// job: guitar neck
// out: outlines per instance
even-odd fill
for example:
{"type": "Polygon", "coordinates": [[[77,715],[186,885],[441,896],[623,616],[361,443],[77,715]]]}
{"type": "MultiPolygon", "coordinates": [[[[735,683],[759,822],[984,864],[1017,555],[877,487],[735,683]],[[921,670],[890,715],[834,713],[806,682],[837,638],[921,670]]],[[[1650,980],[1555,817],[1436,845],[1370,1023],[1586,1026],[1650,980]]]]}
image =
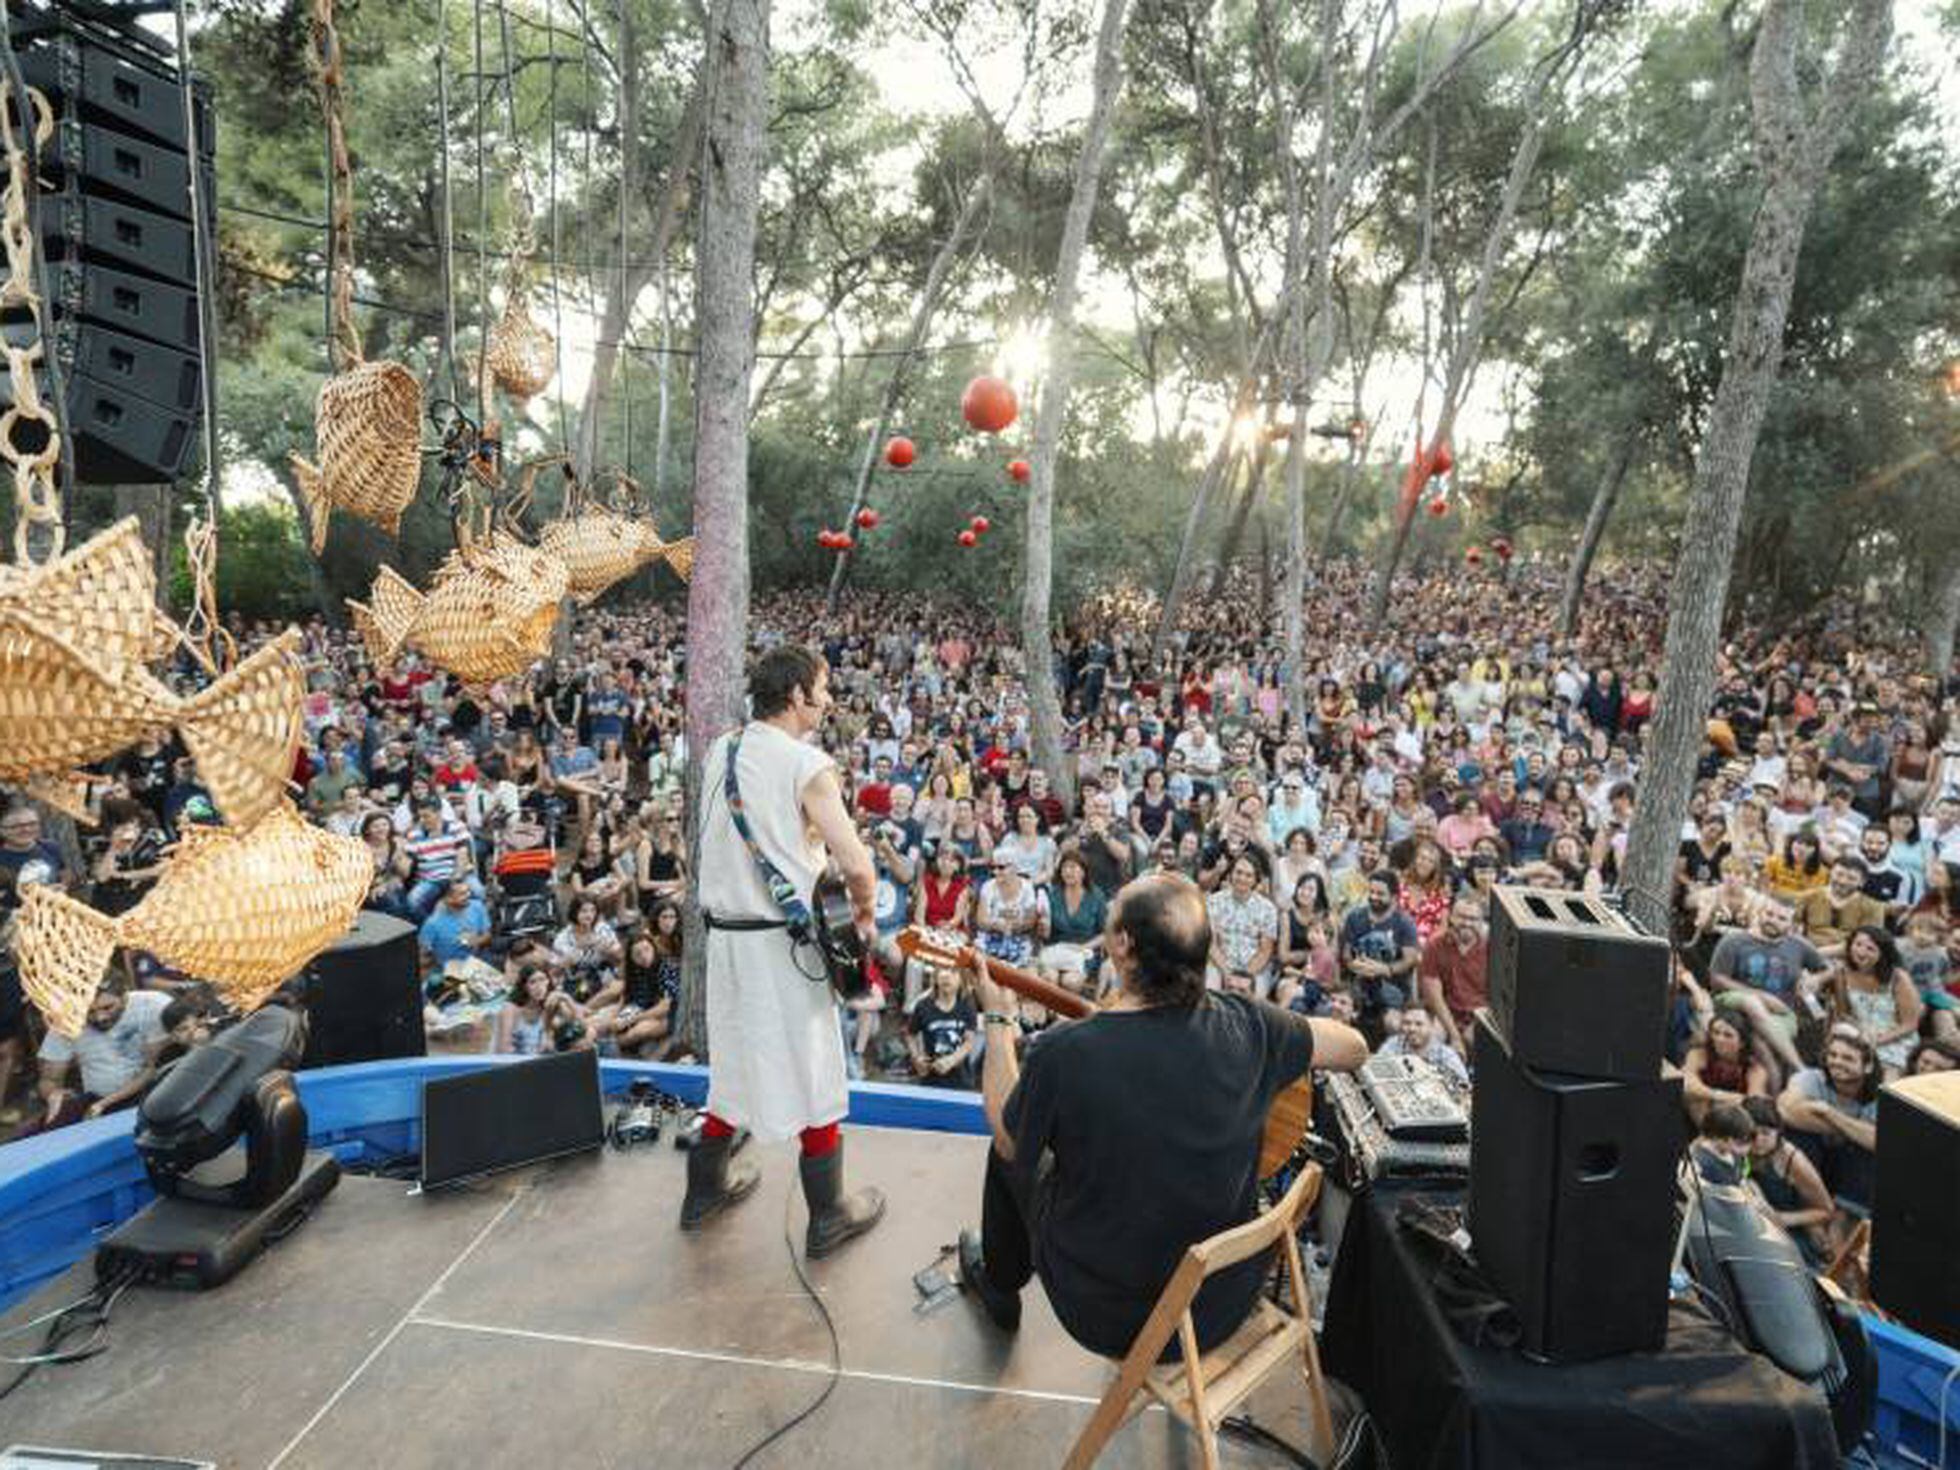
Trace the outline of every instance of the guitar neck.
{"type": "MultiPolygon", "coordinates": [[[[1000,984],[1064,1017],[1079,1018],[1093,1014],[1098,1008],[1089,1000],[1028,971],[989,957],[987,961],[988,973],[1000,984]]],[[[897,944],[900,951],[930,963],[949,967],[978,968],[981,953],[969,945],[951,943],[951,936],[939,931],[926,931],[914,928],[900,935],[897,944]]]]}
{"type": "MultiPolygon", "coordinates": [[[[1094,1014],[1098,1008],[1085,997],[1055,984],[1029,971],[989,958],[987,971],[995,981],[1067,1018],[1080,1018],[1094,1014]]],[[[962,955],[962,963],[966,962],[969,955],[962,955]]]]}

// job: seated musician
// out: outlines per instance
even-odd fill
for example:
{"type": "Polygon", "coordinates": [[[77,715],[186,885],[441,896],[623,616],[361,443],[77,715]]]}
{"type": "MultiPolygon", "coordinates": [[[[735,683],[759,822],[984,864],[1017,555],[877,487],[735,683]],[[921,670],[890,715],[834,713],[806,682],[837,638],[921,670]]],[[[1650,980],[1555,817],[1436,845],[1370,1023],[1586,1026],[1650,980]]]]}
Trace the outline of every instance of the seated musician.
{"type": "MultiPolygon", "coordinates": [[[[1009,1332],[1019,1325],[1021,1288],[1038,1273],[1060,1322],[1083,1347],[1108,1357],[1126,1354],[1187,1247],[1254,1216],[1262,1131],[1270,1102],[1310,1067],[1351,1071],[1367,1057],[1361,1034],[1338,1022],[1303,1017],[1245,995],[1207,992],[1204,979],[1212,939],[1203,893],[1187,878],[1158,872],[1128,883],[1111,906],[1104,937],[1106,958],[1121,983],[1111,1004],[1091,1017],[1057,1025],[1029,1045],[1024,1065],[1016,1058],[1013,998],[981,961],[973,980],[985,1015],[984,1102],[994,1141],[986,1167],[981,1230],[960,1235],[960,1272],[994,1322],[1009,1332]]],[[[1254,1306],[1267,1262],[1255,1259],[1211,1277],[1191,1307],[1200,1343],[1206,1350],[1230,1336],[1254,1306]]]]}

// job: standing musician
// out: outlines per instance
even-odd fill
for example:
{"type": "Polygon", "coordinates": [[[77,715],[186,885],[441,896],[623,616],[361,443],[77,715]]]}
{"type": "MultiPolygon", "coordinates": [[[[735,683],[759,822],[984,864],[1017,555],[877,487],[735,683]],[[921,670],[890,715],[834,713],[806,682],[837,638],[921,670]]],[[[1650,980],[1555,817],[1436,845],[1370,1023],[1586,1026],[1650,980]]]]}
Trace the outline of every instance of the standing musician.
{"type": "MultiPolygon", "coordinates": [[[[972,979],[984,1010],[984,1107],[994,1136],[985,1174],[981,1230],[960,1233],[960,1273],[996,1325],[1012,1332],[1020,1320],[1020,1289],[1038,1272],[1061,1325],[1083,1346],[1106,1357],[1126,1354],[1187,1247],[1254,1216],[1262,1126],[1274,1095],[1310,1069],[1353,1071],[1368,1055],[1362,1035],[1340,1022],[1307,1018],[1245,995],[1207,992],[1205,979],[1212,938],[1203,893],[1181,875],[1154,873],[1128,883],[1111,906],[1103,938],[1121,987],[1114,1003],[1088,1018],[1054,1027],[1030,1044],[1024,1064],[1017,1061],[1012,999],[979,955],[972,979]]],[[[1247,1317],[1261,1289],[1266,1261],[1256,1257],[1208,1278],[1191,1305],[1200,1346],[1207,1351],[1227,1339],[1247,1317]]]]}
{"type": "Polygon", "coordinates": [[[741,831],[728,798],[728,760],[737,742],[736,790],[749,838],[794,891],[806,912],[829,855],[841,869],[860,936],[874,936],[875,867],[843,803],[838,775],[829,756],[809,741],[831,708],[827,666],[821,656],[801,646],[780,646],[757,658],[749,679],[752,718],[741,730],[718,737],[708,752],[702,785],[699,894],[707,928],[707,1016],[712,1075],[701,1139],[690,1155],[680,1228],[694,1231],[753,1191],[760,1175],[752,1165],[730,1163],[735,1132],[744,1127],[764,1141],[801,1137],[800,1178],[810,1214],[805,1246],[810,1257],[823,1257],[874,1226],[885,1211],[884,1195],[873,1187],[846,1195],[839,1124],[849,1109],[841,1030],[822,958],[812,946],[793,941],[785,913],[741,831]]]}

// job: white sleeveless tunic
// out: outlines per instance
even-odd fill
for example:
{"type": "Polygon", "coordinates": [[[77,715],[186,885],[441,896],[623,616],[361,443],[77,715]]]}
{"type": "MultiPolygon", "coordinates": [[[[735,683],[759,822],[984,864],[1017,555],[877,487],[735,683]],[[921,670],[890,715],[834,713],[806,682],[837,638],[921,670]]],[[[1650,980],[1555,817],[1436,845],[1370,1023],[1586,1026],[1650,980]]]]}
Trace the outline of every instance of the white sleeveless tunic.
{"type": "MultiPolygon", "coordinates": [[[[814,982],[797,968],[786,930],[732,932],[714,928],[707,935],[707,1014],[710,1061],[709,1111],[732,1125],[749,1128],[760,1141],[783,1141],[804,1129],[842,1120],[848,1110],[849,1096],[842,1037],[830,988],[821,978],[814,982]]],[[[803,818],[801,796],[811,778],[834,765],[822,750],[759,721],[745,726],[737,775],[746,819],[760,847],[807,902],[828,858],[819,837],[803,818]]],[[[724,789],[730,735],[722,735],[711,746],[704,768],[699,893],[704,912],[727,919],[781,919],[781,914],[730,818],[724,789]]],[[[820,974],[820,961],[808,952],[800,957],[806,967],[820,974]]]]}

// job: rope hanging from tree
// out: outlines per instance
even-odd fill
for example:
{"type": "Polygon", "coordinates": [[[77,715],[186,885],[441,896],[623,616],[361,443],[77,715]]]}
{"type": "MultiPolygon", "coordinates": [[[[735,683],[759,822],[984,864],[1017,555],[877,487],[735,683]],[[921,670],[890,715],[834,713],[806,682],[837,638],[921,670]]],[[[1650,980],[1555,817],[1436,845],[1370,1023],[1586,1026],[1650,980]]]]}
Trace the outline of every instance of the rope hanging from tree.
{"type": "Polygon", "coordinates": [[[328,522],[334,508],[374,521],[391,535],[398,533],[402,514],[415,497],[421,470],[420,429],[423,399],[420,381],[403,365],[389,361],[365,362],[353,315],[354,286],[352,165],[346,139],[343,58],[334,21],[333,0],[313,0],[313,59],[327,135],[329,156],[329,359],[338,370],[322,387],[316,411],[317,465],[294,455],[292,464],[310,525],[310,543],[316,556],[324,547],[328,522]]]}
{"type": "Polygon", "coordinates": [[[12,80],[0,85],[0,127],[4,127],[7,172],[4,199],[0,201],[0,248],[4,248],[8,276],[0,288],[0,310],[24,309],[29,327],[25,344],[9,339],[4,345],[13,404],[0,418],[0,455],[13,467],[16,508],[14,543],[16,558],[22,567],[53,562],[64,550],[65,532],[56,468],[61,459],[62,438],[55,412],[41,397],[39,376],[47,359],[41,297],[35,288],[37,240],[29,212],[34,185],[27,145],[18,133],[23,116],[30,116],[36,149],[54,136],[53,115],[44,95],[30,88],[25,112],[15,106],[12,80]]]}

